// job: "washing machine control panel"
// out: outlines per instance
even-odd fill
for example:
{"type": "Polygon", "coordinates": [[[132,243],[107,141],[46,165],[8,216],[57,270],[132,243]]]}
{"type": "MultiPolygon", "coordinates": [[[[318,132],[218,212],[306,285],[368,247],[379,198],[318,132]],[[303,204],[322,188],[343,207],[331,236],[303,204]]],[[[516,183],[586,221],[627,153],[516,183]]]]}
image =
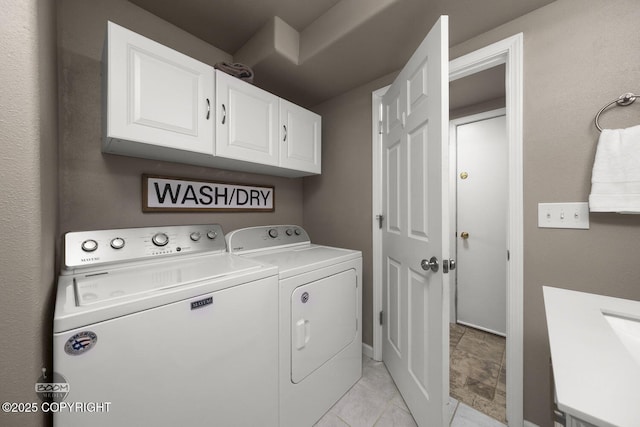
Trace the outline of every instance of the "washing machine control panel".
{"type": "Polygon", "coordinates": [[[181,254],[205,252],[226,252],[226,244],[221,226],[217,224],[186,226],[167,226],[72,232],[66,233],[64,237],[64,269],[71,269],[83,266],[98,266],[104,264],[142,260],[181,254]]]}
{"type": "Polygon", "coordinates": [[[271,248],[275,248],[279,246],[286,246],[294,244],[310,243],[310,239],[308,234],[302,227],[294,225],[275,225],[269,226],[252,227],[236,230],[226,235],[227,245],[231,253],[239,253],[247,251],[271,248]]]}

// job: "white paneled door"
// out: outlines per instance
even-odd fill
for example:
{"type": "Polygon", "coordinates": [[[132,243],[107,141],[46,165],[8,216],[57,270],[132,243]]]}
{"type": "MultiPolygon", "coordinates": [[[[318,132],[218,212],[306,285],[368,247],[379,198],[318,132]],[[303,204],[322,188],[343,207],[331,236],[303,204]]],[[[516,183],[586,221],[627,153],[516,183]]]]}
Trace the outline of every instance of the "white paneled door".
{"type": "Polygon", "coordinates": [[[382,235],[383,281],[383,360],[419,426],[445,426],[445,404],[448,393],[448,333],[449,329],[448,282],[443,272],[443,261],[449,259],[448,190],[441,177],[447,176],[448,154],[448,86],[449,82],[448,59],[448,16],[442,16],[415,52],[382,99],[382,175],[384,225],[382,235]]]}

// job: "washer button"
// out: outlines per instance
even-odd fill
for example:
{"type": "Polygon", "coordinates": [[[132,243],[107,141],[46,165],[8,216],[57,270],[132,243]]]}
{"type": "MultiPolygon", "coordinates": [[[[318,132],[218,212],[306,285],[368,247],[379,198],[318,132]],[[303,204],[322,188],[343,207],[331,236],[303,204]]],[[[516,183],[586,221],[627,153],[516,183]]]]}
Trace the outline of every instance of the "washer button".
{"type": "Polygon", "coordinates": [[[192,232],[190,235],[190,239],[193,241],[199,241],[201,237],[201,236],[200,232],[192,232]]]}
{"type": "Polygon", "coordinates": [[[269,237],[274,238],[278,237],[278,233],[277,229],[273,228],[271,229],[269,229],[268,232],[269,237]]]}
{"type": "Polygon", "coordinates": [[[217,237],[217,232],[213,230],[209,230],[207,233],[207,236],[208,238],[213,240],[214,239],[217,237]]]}

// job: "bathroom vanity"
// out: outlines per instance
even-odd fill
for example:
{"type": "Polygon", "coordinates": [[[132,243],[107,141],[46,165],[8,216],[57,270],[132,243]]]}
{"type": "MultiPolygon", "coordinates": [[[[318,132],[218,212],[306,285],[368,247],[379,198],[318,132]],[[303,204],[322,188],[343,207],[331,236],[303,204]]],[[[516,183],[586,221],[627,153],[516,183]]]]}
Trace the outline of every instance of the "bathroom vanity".
{"type": "Polygon", "coordinates": [[[638,388],[640,381],[640,302],[544,286],[543,290],[555,389],[555,399],[558,409],[565,414],[567,427],[616,426],[637,426],[640,421],[640,410],[638,388]]]}

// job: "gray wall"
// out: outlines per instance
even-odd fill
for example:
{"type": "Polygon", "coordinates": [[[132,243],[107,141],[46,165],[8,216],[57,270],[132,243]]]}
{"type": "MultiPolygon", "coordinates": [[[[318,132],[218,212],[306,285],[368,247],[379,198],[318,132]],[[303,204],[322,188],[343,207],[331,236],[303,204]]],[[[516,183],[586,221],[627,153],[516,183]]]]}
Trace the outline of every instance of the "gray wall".
{"type": "Polygon", "coordinates": [[[371,320],[373,315],[372,270],[372,222],[371,218],[372,200],[371,183],[372,175],[371,124],[371,92],[392,83],[393,75],[389,75],[314,107],[314,111],[322,116],[322,166],[322,175],[304,178],[304,225],[314,242],[322,244],[359,250],[363,252],[363,341],[372,346],[373,332],[371,320]]]}
{"type": "Polygon", "coordinates": [[[211,65],[232,59],[230,55],[181,30],[125,0],[59,0],[58,21],[60,113],[60,232],[82,230],[175,224],[220,223],[226,232],[245,226],[275,223],[302,223],[302,180],[257,175],[112,155],[103,155],[100,150],[101,136],[100,78],[101,58],[107,19],[211,65]],[[207,179],[229,182],[269,184],[275,186],[276,211],[272,213],[141,213],[141,173],[207,179]]]}
{"type": "MultiPolygon", "coordinates": [[[[590,215],[591,230],[558,230],[537,228],[537,203],[587,201],[590,188],[590,178],[598,134],[593,125],[594,116],[601,106],[625,92],[639,90],[640,67],[637,0],[591,0],[586,8],[583,0],[559,0],[549,5],[452,48],[450,58],[457,57],[520,32],[524,32],[524,311],[524,400],[525,418],[541,426],[551,426],[551,389],[550,358],[541,286],[549,285],[619,297],[640,300],[640,268],[637,261],[640,248],[640,216],[599,213],[590,215]]],[[[323,116],[323,161],[326,166],[321,177],[304,178],[304,225],[324,243],[363,249],[365,253],[364,312],[363,338],[372,345],[371,284],[371,90],[384,86],[389,81],[380,81],[375,84],[366,85],[316,107],[323,116]]],[[[602,123],[608,127],[639,125],[640,104],[620,109],[602,115],[602,123]]]]}
{"type": "MultiPolygon", "coordinates": [[[[0,97],[0,180],[2,184],[2,196],[0,200],[0,230],[3,240],[0,250],[0,364],[0,402],[38,402],[33,386],[41,374],[41,368],[50,365],[52,291],[55,279],[54,264],[55,240],[57,220],[57,138],[56,88],[55,2],[51,0],[9,0],[1,2],[0,15],[0,97]]],[[[38,426],[44,424],[44,416],[40,414],[8,414],[0,411],[0,425],[38,426]]]]}

